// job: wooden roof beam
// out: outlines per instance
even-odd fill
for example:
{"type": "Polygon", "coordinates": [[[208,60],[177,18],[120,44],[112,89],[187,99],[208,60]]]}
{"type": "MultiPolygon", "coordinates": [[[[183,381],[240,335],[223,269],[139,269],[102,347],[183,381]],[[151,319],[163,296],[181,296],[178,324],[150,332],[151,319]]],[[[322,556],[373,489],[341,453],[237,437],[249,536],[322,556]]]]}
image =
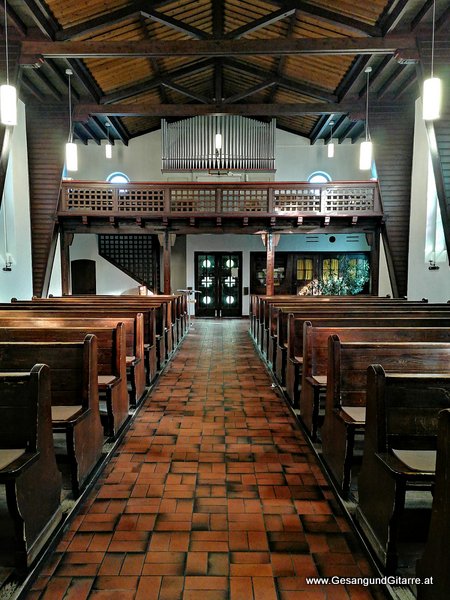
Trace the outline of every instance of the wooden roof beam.
{"type": "Polygon", "coordinates": [[[42,33],[51,39],[55,39],[55,35],[59,28],[59,25],[49,11],[46,5],[40,0],[23,0],[23,2],[29,9],[30,15],[42,33]]]}
{"type": "Polygon", "coordinates": [[[326,129],[330,127],[330,122],[335,120],[335,116],[332,112],[332,114],[322,116],[314,127],[311,133],[310,138],[310,142],[312,146],[320,137],[326,129]]]}
{"type": "MultiPolygon", "coordinates": [[[[107,104],[120,101],[130,97],[144,93],[162,85],[163,79],[169,81],[169,76],[165,77],[160,74],[153,78],[139,84],[127,87],[102,97],[101,102],[107,104]]],[[[189,64],[178,69],[174,70],[170,73],[170,80],[174,81],[179,78],[194,74],[200,72],[214,64],[214,59],[204,59],[189,64]]]]}
{"type": "Polygon", "coordinates": [[[278,10],[268,14],[258,19],[252,21],[226,34],[224,39],[238,39],[247,34],[252,33],[286,18],[294,14],[297,10],[296,6],[299,2],[287,2],[286,5],[278,10]]]}
{"type": "Polygon", "coordinates": [[[101,144],[100,138],[95,134],[89,124],[80,122],[75,125],[77,125],[77,129],[79,132],[80,128],[84,133],[86,138],[91,139],[95,141],[97,145],[101,144]]]}
{"type": "Polygon", "coordinates": [[[212,0],[212,19],[213,37],[216,39],[222,39],[224,35],[225,24],[225,0],[212,0]]]}
{"type": "Polygon", "coordinates": [[[43,102],[45,101],[45,97],[43,93],[36,87],[34,83],[32,83],[26,75],[27,74],[23,74],[22,79],[22,85],[32,94],[40,101],[43,102]]]}
{"type": "Polygon", "coordinates": [[[373,54],[394,54],[400,49],[416,50],[415,36],[391,34],[382,38],[290,38],[222,40],[159,40],[123,41],[70,41],[66,42],[39,40],[26,40],[22,41],[21,64],[35,64],[37,57],[77,59],[83,58],[120,57],[134,57],[149,56],[154,57],[181,56],[224,57],[231,56],[336,55],[373,54]]]}
{"type": "Polygon", "coordinates": [[[450,19],[450,6],[443,11],[443,12],[439,18],[436,23],[436,31],[440,31],[442,29],[446,26],[447,26],[450,19]]]}
{"type": "Polygon", "coordinates": [[[130,137],[128,133],[123,125],[117,117],[110,115],[109,120],[111,127],[116,133],[115,137],[121,140],[124,145],[128,146],[128,144],[130,137]]]}
{"type": "Polygon", "coordinates": [[[284,116],[295,116],[307,114],[339,114],[357,110],[364,111],[364,104],[352,102],[345,104],[328,103],[268,104],[227,104],[223,103],[215,104],[173,104],[165,105],[149,103],[141,104],[90,104],[80,103],[75,106],[74,113],[74,120],[87,120],[89,115],[108,115],[118,117],[134,116],[167,117],[176,117],[181,118],[190,116],[216,114],[241,114],[245,116],[265,116],[269,117],[284,116]]]}
{"type": "Polygon", "coordinates": [[[221,59],[215,59],[214,70],[214,101],[219,103],[223,101],[223,63],[221,59]]]}
{"type": "Polygon", "coordinates": [[[94,101],[98,102],[102,97],[102,91],[97,84],[90,72],[82,61],[78,59],[72,59],[67,61],[70,67],[84,88],[93,99],[94,101]]]}
{"type": "Polygon", "coordinates": [[[337,96],[326,91],[311,85],[302,83],[277,74],[272,76],[266,70],[245,62],[234,59],[225,59],[224,64],[229,67],[255,76],[265,80],[268,75],[272,78],[276,80],[277,85],[286,89],[321,100],[329,102],[333,102],[337,101],[337,96]]]}
{"type": "Polygon", "coordinates": [[[429,11],[433,6],[433,0],[427,0],[425,3],[412,20],[410,26],[410,30],[413,31],[418,27],[422,20],[429,11]]]}
{"type": "MultiPolygon", "coordinates": [[[[392,57],[388,55],[384,57],[381,61],[373,70],[370,74],[369,81],[369,90],[380,75],[384,69],[389,63],[392,57]]],[[[365,83],[359,92],[357,97],[361,98],[365,97],[367,89],[367,83],[365,83]]]]}
{"type": "Polygon", "coordinates": [[[357,122],[352,120],[350,120],[348,124],[343,130],[340,134],[338,138],[338,143],[340,144],[344,142],[348,137],[351,137],[350,134],[352,130],[355,126],[357,122]]]}
{"type": "Polygon", "coordinates": [[[178,93],[196,101],[201,103],[208,104],[211,100],[207,98],[190,90],[189,89],[174,83],[169,79],[162,78],[161,85],[178,93]]]}
{"type": "Polygon", "coordinates": [[[297,10],[310,15],[323,22],[333,25],[337,25],[345,28],[354,33],[360,34],[362,33],[368,36],[377,36],[381,35],[381,28],[376,26],[371,25],[326,8],[320,6],[307,3],[302,0],[298,0],[295,2],[286,2],[279,0],[270,0],[270,2],[281,6],[296,5],[297,10]]]}
{"type": "Polygon", "coordinates": [[[103,14],[84,22],[68,28],[58,30],[55,35],[55,39],[62,41],[72,40],[78,37],[93,33],[126,20],[134,16],[141,15],[147,18],[165,25],[172,29],[189,35],[196,39],[207,39],[211,37],[206,33],[194,27],[160,12],[153,7],[148,7],[148,2],[142,0],[116,10],[103,14]]]}
{"type": "Polygon", "coordinates": [[[402,73],[406,65],[397,65],[395,69],[391,75],[386,81],[380,88],[377,93],[377,98],[382,99],[388,92],[388,91],[397,79],[402,73]]]}
{"type": "MultiPolygon", "coordinates": [[[[57,101],[61,101],[63,97],[63,96],[60,92],[51,82],[44,74],[41,70],[37,70],[36,74],[38,78],[44,86],[48,89],[50,93],[57,101]]],[[[67,87],[67,79],[66,81],[66,89],[67,87]]]]}
{"type": "Polygon", "coordinates": [[[361,55],[356,58],[343,78],[340,83],[336,90],[336,94],[339,100],[342,101],[348,93],[357,78],[364,70],[370,60],[370,55],[361,55]]]}
{"type": "MultiPolygon", "coordinates": [[[[61,84],[63,85],[64,89],[67,89],[68,83],[67,79],[67,75],[60,70],[54,61],[47,61],[45,64],[45,68],[51,70],[61,84]]],[[[78,101],[80,98],[80,96],[76,90],[72,87],[72,91],[71,91],[73,99],[78,101]]]]}
{"type": "Polygon", "coordinates": [[[401,19],[407,7],[409,0],[398,0],[396,4],[391,4],[388,8],[388,12],[392,5],[393,7],[391,11],[384,14],[379,21],[379,25],[381,29],[384,36],[394,29],[401,19]]]}
{"type": "MultiPolygon", "coordinates": [[[[27,28],[26,26],[8,2],[7,9],[8,23],[12,24],[16,31],[21,37],[25,37],[27,34],[27,28]]],[[[5,11],[5,0],[0,0],[0,8],[3,14],[5,11]]],[[[3,16],[2,18],[3,22],[4,20],[3,16]]]]}
{"type": "Polygon", "coordinates": [[[224,99],[224,103],[233,103],[258,93],[264,90],[277,84],[277,79],[271,78],[244,91],[224,99]]]}
{"type": "Polygon", "coordinates": [[[332,129],[330,124],[329,128],[329,132],[325,135],[323,137],[324,143],[327,144],[330,140],[331,142],[332,135],[334,140],[337,136],[337,133],[339,129],[344,122],[347,118],[347,115],[341,115],[334,120],[333,128],[332,129]]]}

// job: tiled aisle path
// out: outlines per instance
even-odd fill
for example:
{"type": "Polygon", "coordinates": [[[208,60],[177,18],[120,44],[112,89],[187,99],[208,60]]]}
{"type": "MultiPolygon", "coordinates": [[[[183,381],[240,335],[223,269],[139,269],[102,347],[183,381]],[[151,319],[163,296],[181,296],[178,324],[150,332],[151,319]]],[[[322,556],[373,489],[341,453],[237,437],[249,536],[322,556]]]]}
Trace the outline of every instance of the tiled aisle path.
{"type": "Polygon", "coordinates": [[[363,586],[308,586],[304,577],[318,575],[363,576],[370,570],[338,508],[315,460],[289,412],[271,387],[271,382],[248,337],[246,320],[198,321],[134,423],[116,457],[111,461],[81,514],[77,517],[27,597],[33,598],[82,600],[86,598],[157,600],[311,600],[367,599],[372,597],[363,586]]]}

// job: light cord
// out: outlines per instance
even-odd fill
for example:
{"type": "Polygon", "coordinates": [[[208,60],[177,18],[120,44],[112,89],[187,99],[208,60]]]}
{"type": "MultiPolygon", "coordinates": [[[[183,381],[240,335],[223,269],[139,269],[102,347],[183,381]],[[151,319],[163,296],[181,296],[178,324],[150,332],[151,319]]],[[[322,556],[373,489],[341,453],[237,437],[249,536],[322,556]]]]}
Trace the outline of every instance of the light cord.
{"type": "Polygon", "coordinates": [[[7,7],[7,1],[5,0],[4,5],[4,10],[5,32],[5,37],[6,59],[6,80],[8,86],[9,84],[9,62],[8,58],[9,54],[8,35],[8,28],[7,7]]]}
{"type": "Polygon", "coordinates": [[[434,57],[435,35],[435,26],[436,8],[436,4],[435,0],[433,2],[433,8],[432,29],[432,36],[431,57],[431,78],[433,78],[434,70],[434,57]]]}

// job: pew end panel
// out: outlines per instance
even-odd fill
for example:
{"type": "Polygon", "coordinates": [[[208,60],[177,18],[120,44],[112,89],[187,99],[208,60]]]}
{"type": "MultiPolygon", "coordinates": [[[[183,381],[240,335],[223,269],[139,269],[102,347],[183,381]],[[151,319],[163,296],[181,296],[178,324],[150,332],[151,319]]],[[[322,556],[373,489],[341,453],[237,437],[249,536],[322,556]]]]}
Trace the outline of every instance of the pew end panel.
{"type": "Polygon", "coordinates": [[[30,373],[0,373],[0,484],[5,485],[7,506],[0,509],[0,554],[3,565],[8,565],[10,560],[14,559],[15,565],[20,568],[26,568],[31,565],[61,520],[62,514],[60,505],[61,487],[61,474],[58,469],[54,451],[51,418],[51,392],[50,371],[47,365],[37,364],[32,367],[30,373]]]}
{"type": "MultiPolygon", "coordinates": [[[[401,534],[408,491],[425,490],[431,492],[435,477],[435,466],[438,416],[441,409],[450,407],[450,374],[411,373],[407,374],[387,374],[381,365],[370,365],[367,374],[367,419],[362,467],[358,479],[358,491],[359,501],[356,513],[356,518],[365,536],[369,541],[378,559],[387,573],[394,573],[398,563],[398,542],[401,534]]],[[[417,519],[415,527],[418,531],[421,524],[417,519]]],[[[427,521],[422,528],[427,528],[427,521]]]]}

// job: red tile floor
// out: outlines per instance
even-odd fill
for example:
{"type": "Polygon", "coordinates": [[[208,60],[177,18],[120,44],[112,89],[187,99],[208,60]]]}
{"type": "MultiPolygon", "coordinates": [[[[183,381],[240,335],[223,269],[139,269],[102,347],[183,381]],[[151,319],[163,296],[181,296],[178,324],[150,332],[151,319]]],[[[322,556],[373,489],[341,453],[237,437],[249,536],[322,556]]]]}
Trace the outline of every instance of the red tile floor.
{"type": "Polygon", "coordinates": [[[250,341],[245,320],[198,321],[145,403],[119,449],[28,594],[27,598],[82,600],[86,598],[157,600],[332,600],[382,598],[381,592],[371,592],[361,585],[307,585],[306,576],[362,577],[370,574],[370,568],[337,505],[314,456],[284,402],[271,387],[271,380],[250,341]]]}

